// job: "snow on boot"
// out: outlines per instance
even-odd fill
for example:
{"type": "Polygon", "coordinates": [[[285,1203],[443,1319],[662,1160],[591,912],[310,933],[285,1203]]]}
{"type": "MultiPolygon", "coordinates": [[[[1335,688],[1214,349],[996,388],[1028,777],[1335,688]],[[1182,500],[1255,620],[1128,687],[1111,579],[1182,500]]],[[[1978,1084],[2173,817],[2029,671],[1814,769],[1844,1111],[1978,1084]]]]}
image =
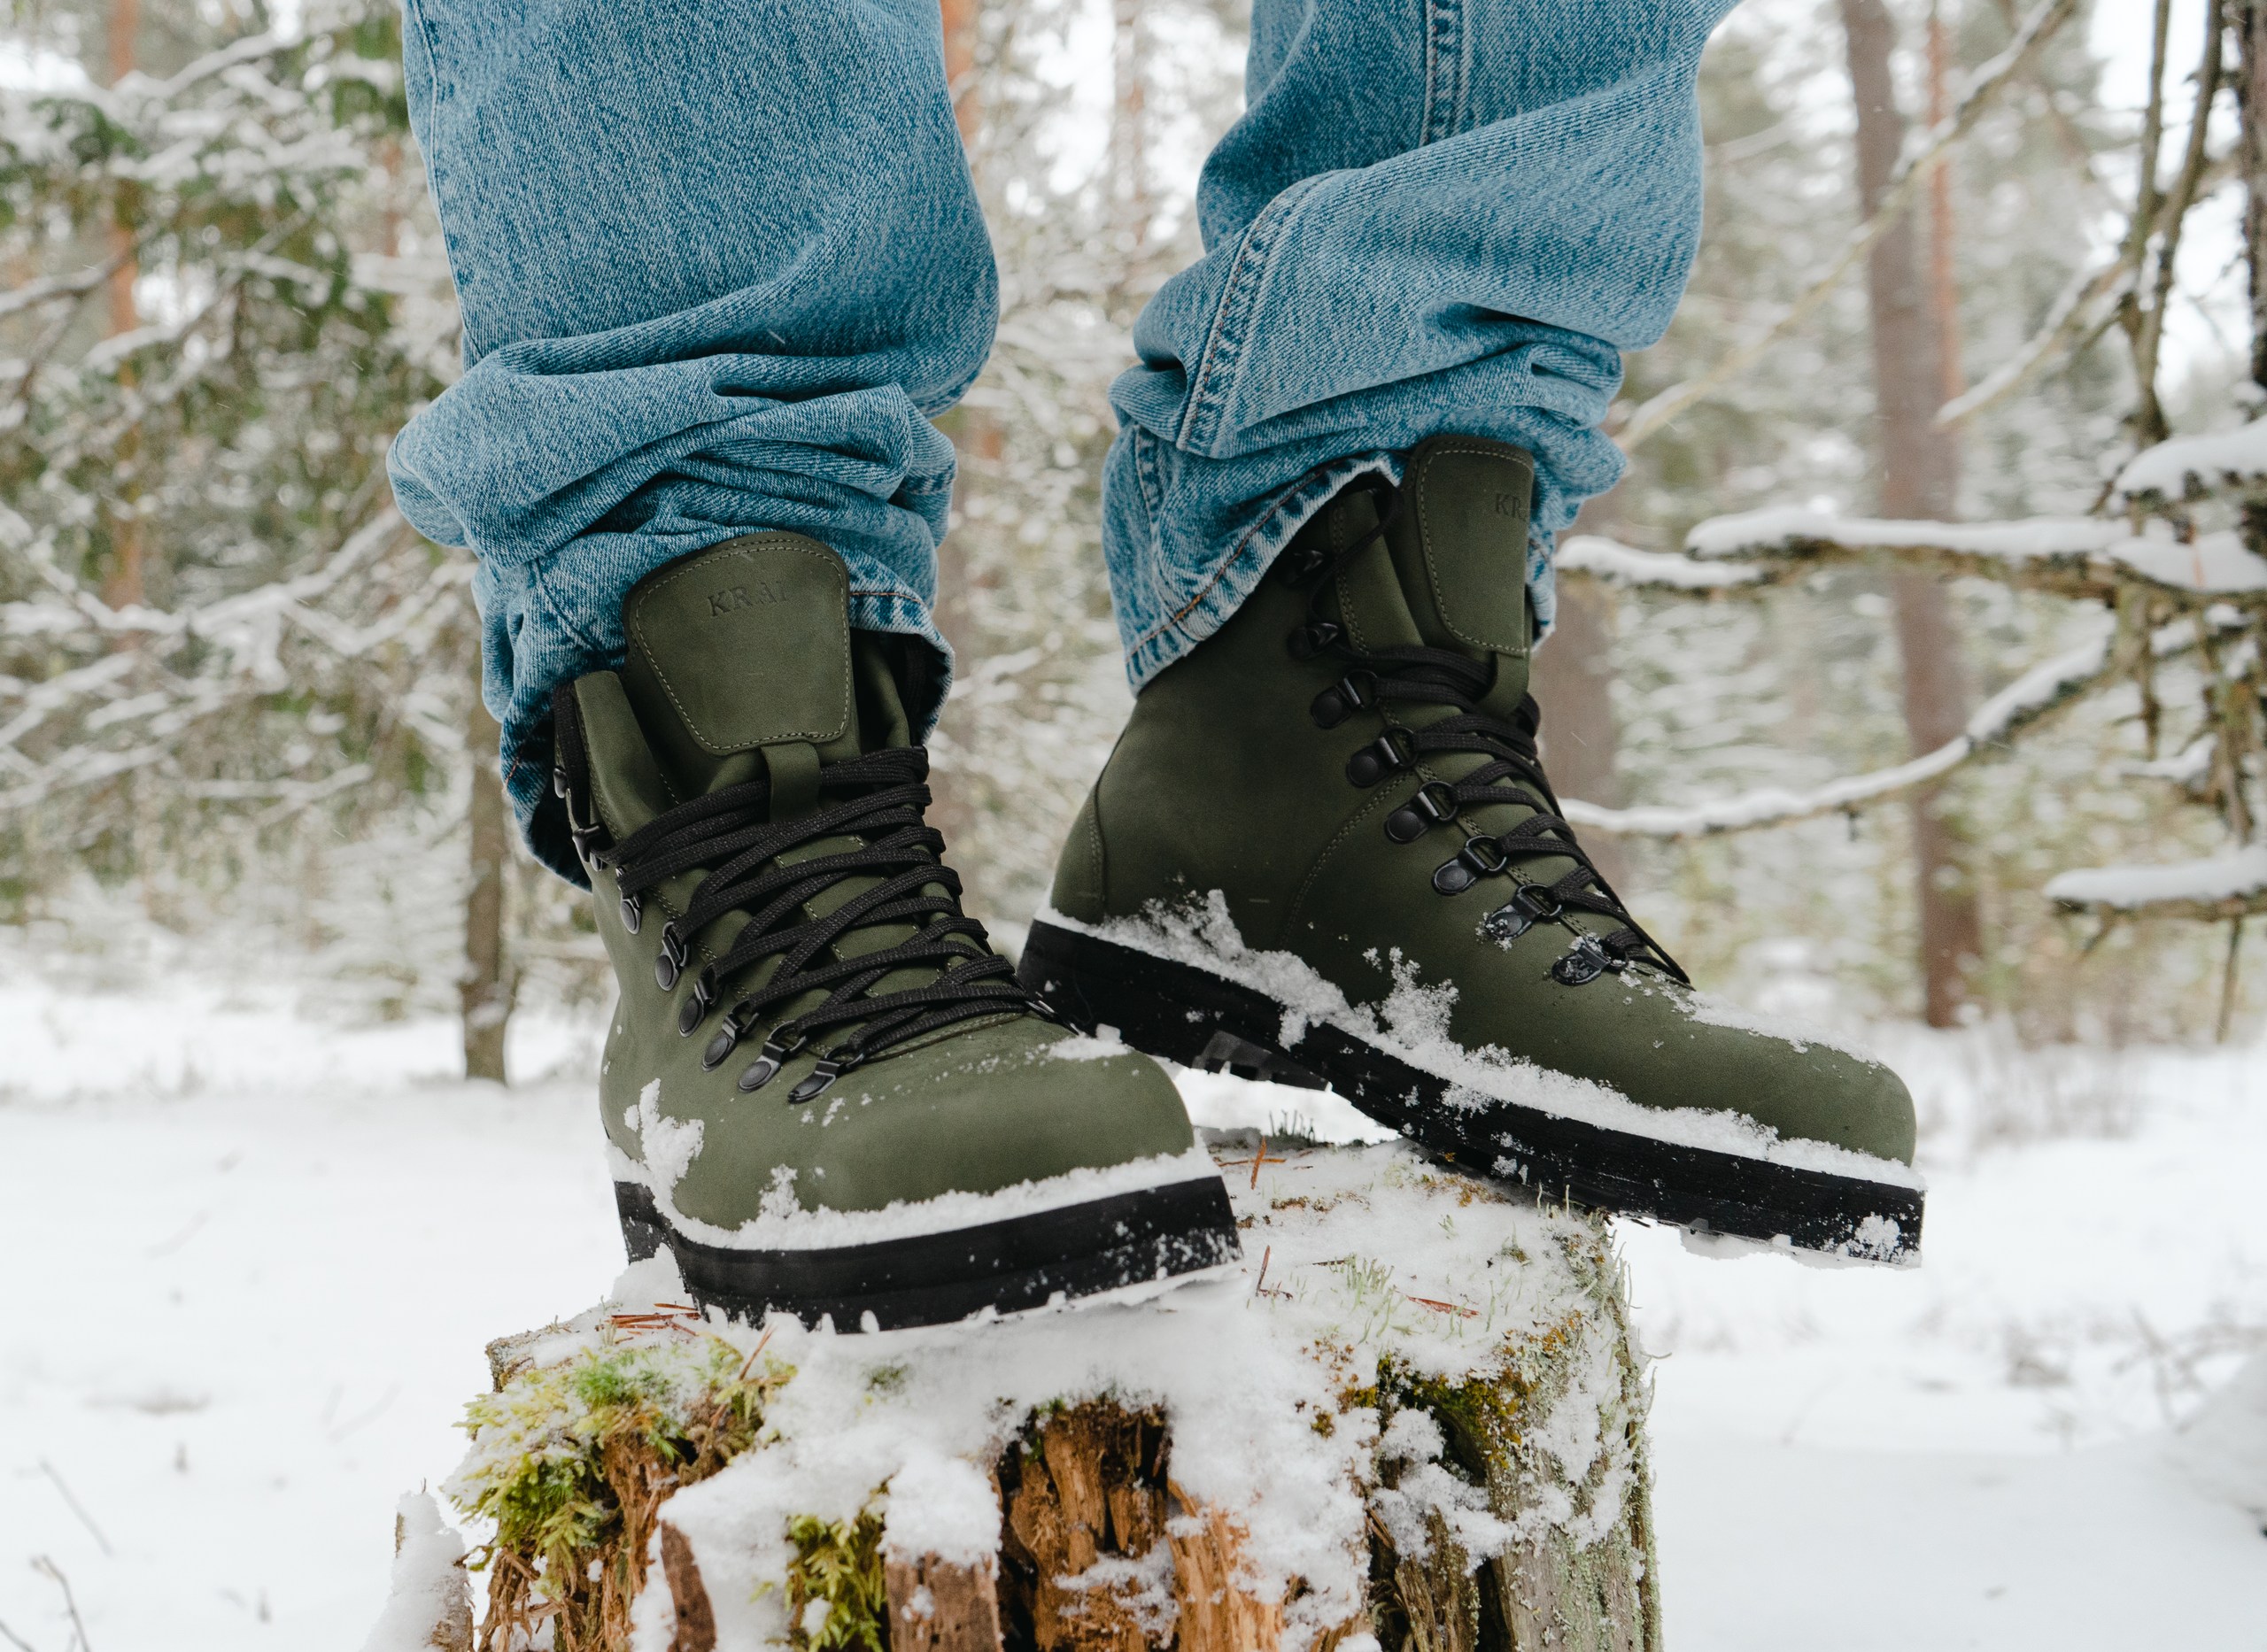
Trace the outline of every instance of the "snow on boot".
{"type": "Polygon", "coordinates": [[[1225,627],[1147,685],[1062,854],[1050,905],[1027,938],[1020,976],[1077,1025],[1115,1027],[1129,1044],[1170,1060],[1340,1091],[1367,1113],[1458,1165],[1601,1208],[1722,1233],[1883,1261],[1915,1255],[1922,1216],[1911,1099],[1896,1076],[1866,1057],[1708,1000],[1629,915],[1566,825],[1537,759],[1538,710],[1527,691],[1532,626],[1523,582],[1533,467],[1523,451],[1478,439],[1442,436],[1412,452],[1403,485],[1358,477],[1308,524],[1225,627]]]}
{"type": "Polygon", "coordinates": [[[556,693],[557,774],[620,989],[600,1086],[622,1223],[633,1261],[668,1248],[695,1299],[754,1318],[772,1308],[848,1330],[935,1323],[1143,1284],[1229,1262],[1239,1254],[1226,1194],[1168,1077],[1149,1057],[1081,1038],[1043,1016],[959,903],[959,876],[941,863],[942,838],[925,823],[927,753],[912,740],[893,661],[905,640],[849,630],[847,571],[832,550],[796,534],[766,533],[732,541],[658,569],[624,602],[625,666],[582,677],[556,693]]]}

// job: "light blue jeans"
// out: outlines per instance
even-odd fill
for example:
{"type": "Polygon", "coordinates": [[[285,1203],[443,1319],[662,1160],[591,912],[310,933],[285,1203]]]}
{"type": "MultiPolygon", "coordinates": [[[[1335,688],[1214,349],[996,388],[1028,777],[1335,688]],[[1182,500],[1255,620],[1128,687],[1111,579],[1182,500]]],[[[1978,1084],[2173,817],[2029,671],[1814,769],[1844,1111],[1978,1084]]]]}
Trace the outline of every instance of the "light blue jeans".
{"type": "MultiPolygon", "coordinates": [[[[422,533],[477,553],[486,700],[501,722],[507,788],[538,852],[564,848],[550,821],[548,695],[556,683],[621,660],[620,601],[638,577],[670,560],[754,529],[795,529],[834,546],[851,569],[855,624],[926,638],[932,667],[914,713],[931,721],[949,683],[950,658],[930,613],[955,462],[932,422],[979,372],[997,320],[995,268],[948,99],[937,0],[404,0],[406,89],[462,306],[467,374],[398,435],[389,460],[398,500],[422,533]]],[[[1136,364],[1112,390],[1120,428],[1105,474],[1103,551],[1135,688],[1219,628],[1302,522],[1346,479],[1448,430],[1516,442],[1537,457],[1536,530],[1523,568],[1547,622],[1551,539],[1621,468],[1598,426],[1620,379],[1620,353],[1656,341],[1680,297],[1698,242],[1701,188],[1696,65],[1708,34],[1734,0],[1254,0],[1245,113],[1209,157],[1198,190],[1205,257],[1165,284],[1135,325],[1136,364]]]]}

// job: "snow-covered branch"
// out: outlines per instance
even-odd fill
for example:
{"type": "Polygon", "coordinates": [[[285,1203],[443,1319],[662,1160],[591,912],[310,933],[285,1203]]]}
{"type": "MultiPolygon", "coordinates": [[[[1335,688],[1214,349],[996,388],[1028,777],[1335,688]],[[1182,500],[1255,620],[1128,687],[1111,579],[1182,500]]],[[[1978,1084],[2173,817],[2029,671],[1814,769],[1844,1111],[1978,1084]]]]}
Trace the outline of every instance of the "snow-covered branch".
{"type": "Polygon", "coordinates": [[[2123,523],[2092,518],[2043,518],[1981,524],[1849,518],[1797,509],[1773,509],[1720,517],[1699,524],[1687,538],[1687,552],[1698,560],[1771,567],[1775,580],[1796,577],[1815,567],[1883,555],[1954,575],[1985,577],[2014,587],[2112,603],[2122,586],[2137,583],[2192,603],[2232,600],[2251,606],[2267,600],[2267,560],[2248,550],[2233,532],[2204,534],[2189,543],[2178,542],[2170,533],[2137,535],[2123,523]]]}
{"type": "Polygon", "coordinates": [[[2179,500],[2216,486],[2244,493],[2267,484],[2267,420],[2259,420],[2231,431],[2176,437],[2143,451],[2124,466],[2113,485],[2113,499],[2121,504],[2144,504],[2157,500],[2179,500]]]}
{"type": "Polygon", "coordinates": [[[1757,588],[1771,581],[1770,570],[1758,565],[1702,561],[1689,556],[1636,550],[1600,536],[1575,535],[1560,542],[1553,563],[1559,573],[1582,575],[1617,587],[1655,589],[1686,593],[1704,593],[1757,588]]]}
{"type": "MultiPolygon", "coordinates": [[[[1683,838],[1784,825],[1829,814],[1850,812],[1928,784],[1980,756],[2003,750],[2014,737],[2115,679],[2123,668],[2115,653],[2115,632],[2106,628],[2101,639],[2043,663],[2013,682],[1977,709],[1961,735],[1935,750],[1895,767],[1841,779],[1803,792],[1774,786],[1719,800],[1687,806],[1646,806],[1615,810],[1570,799],[1562,805],[1566,819],[1581,827],[1611,835],[1683,838]]],[[[2194,633],[2186,627],[2166,627],[2154,641],[2157,658],[2169,658],[2195,646],[2194,633]]]]}
{"type": "Polygon", "coordinates": [[[2046,897],[2066,910],[2117,917],[2157,916],[2222,921],[2267,912],[2267,845],[2254,845],[2217,856],[2174,863],[2120,865],[2068,871],[2050,880],[2044,890],[2046,897]]]}

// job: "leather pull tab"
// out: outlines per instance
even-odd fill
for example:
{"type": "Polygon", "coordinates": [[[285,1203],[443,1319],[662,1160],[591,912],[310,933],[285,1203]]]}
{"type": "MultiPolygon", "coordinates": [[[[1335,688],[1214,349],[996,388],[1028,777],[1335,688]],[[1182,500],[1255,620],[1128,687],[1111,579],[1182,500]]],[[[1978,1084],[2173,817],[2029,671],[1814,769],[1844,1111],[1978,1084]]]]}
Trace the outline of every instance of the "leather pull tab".
{"type": "Polygon", "coordinates": [[[812,813],[818,802],[821,766],[817,747],[807,742],[794,741],[767,745],[762,750],[770,783],[770,814],[773,822],[798,818],[812,813]]]}

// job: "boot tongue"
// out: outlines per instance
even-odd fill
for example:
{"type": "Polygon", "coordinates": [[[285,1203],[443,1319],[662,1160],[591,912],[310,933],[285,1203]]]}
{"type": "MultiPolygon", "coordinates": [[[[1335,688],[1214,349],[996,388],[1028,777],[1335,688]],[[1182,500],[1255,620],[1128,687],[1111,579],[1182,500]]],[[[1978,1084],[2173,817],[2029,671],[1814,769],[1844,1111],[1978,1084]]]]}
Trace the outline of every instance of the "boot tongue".
{"type": "MultiPolygon", "coordinates": [[[[1527,691],[1530,629],[1526,588],[1529,506],[1533,486],[1533,460],[1523,450],[1478,438],[1443,436],[1422,444],[1412,452],[1404,478],[1402,511],[1386,535],[1394,581],[1417,641],[1476,660],[1496,659],[1496,677],[1486,708],[1507,715],[1527,691]]],[[[1381,574],[1388,560],[1366,557],[1359,561],[1375,561],[1381,574]]]]}
{"type": "Polygon", "coordinates": [[[669,789],[679,802],[770,773],[775,786],[775,818],[788,805],[815,799],[819,766],[856,755],[862,749],[857,685],[848,616],[848,576],[841,559],[826,546],[797,534],[769,533],[725,544],[669,564],[641,580],[623,603],[626,660],[619,677],[669,789]]]}

